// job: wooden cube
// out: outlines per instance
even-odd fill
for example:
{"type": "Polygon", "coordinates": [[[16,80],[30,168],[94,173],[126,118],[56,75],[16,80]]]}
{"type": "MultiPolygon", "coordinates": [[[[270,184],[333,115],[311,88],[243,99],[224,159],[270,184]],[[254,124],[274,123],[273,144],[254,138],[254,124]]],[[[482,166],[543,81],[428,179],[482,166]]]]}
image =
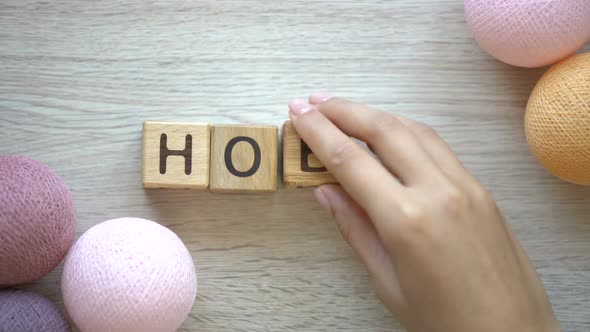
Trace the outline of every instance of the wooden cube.
{"type": "Polygon", "coordinates": [[[315,156],[304,141],[299,137],[290,121],[286,121],[283,126],[283,182],[290,187],[307,187],[318,186],[322,184],[337,183],[337,180],[332,176],[315,156]]]}
{"type": "Polygon", "coordinates": [[[211,137],[211,175],[210,190],[217,192],[273,192],[277,190],[278,154],[278,128],[274,126],[228,125],[213,125],[211,137]]]}
{"type": "Polygon", "coordinates": [[[143,149],[142,180],[144,188],[168,188],[191,189],[207,189],[209,185],[210,147],[210,125],[202,124],[167,122],[155,122],[145,121],[143,128],[143,149]]]}

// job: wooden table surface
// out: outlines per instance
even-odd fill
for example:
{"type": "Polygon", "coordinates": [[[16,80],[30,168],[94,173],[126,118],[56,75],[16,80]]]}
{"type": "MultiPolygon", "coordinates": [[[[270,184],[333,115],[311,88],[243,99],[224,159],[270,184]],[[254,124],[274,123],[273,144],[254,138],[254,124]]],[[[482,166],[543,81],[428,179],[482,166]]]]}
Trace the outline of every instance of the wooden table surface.
{"type": "MultiPolygon", "coordinates": [[[[155,220],[177,232],[191,251],[199,273],[199,299],[180,331],[403,331],[379,302],[371,289],[365,270],[340,236],[332,220],[314,203],[310,190],[280,190],[273,195],[228,195],[186,191],[144,191],[140,185],[141,131],[143,120],[158,120],[281,125],[287,118],[287,102],[315,90],[325,90],[431,124],[449,142],[469,169],[490,189],[529,253],[549,293],[559,320],[567,331],[590,331],[590,188],[566,184],[547,174],[529,153],[523,130],[523,112],[531,89],[545,69],[516,69],[494,60],[478,48],[466,27],[461,0],[322,1],[114,0],[94,1],[72,0],[37,1],[25,0],[3,0],[0,6],[0,153],[28,155],[53,167],[71,187],[78,212],[77,236],[101,221],[122,216],[135,216],[155,220]]],[[[61,267],[30,287],[62,305],[60,292],[61,267]]]]}

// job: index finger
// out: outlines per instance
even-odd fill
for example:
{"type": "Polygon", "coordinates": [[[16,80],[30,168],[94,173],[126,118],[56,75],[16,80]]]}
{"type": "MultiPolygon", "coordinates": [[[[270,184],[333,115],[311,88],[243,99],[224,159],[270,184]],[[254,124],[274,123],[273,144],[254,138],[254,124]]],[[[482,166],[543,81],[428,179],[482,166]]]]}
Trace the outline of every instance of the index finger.
{"type": "Polygon", "coordinates": [[[333,175],[357,203],[364,208],[368,215],[374,220],[384,220],[378,214],[387,209],[396,208],[391,204],[404,198],[403,187],[395,177],[377,160],[361,147],[321,113],[314,109],[305,109],[305,103],[298,101],[290,103],[290,114],[291,120],[298,134],[306,143],[322,163],[333,175]]]}

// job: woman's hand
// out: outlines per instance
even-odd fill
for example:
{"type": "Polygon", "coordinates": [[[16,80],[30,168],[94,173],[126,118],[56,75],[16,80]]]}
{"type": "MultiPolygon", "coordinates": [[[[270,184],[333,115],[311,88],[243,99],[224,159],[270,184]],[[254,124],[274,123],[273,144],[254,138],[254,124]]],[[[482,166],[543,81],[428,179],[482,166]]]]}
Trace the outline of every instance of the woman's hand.
{"type": "Polygon", "coordinates": [[[322,94],[313,94],[308,102],[297,100],[289,104],[291,120],[299,135],[341,185],[324,185],[315,189],[315,195],[320,204],[332,213],[344,237],[359,255],[369,271],[380,299],[410,332],[528,332],[560,331],[543,287],[525,253],[490,195],[473,176],[468,173],[454,154],[434,130],[427,126],[401,117],[381,112],[360,104],[322,94]],[[378,159],[357,144],[350,136],[366,142],[378,159]]]}

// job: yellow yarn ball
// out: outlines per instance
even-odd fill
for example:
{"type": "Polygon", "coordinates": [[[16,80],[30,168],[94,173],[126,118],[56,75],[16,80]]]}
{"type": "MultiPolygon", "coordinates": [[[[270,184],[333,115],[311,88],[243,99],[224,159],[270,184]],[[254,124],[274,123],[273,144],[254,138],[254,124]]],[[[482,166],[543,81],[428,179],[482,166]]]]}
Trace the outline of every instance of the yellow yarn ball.
{"type": "Polygon", "coordinates": [[[527,140],[531,150],[537,159],[546,169],[559,178],[577,184],[590,185],[590,53],[584,53],[573,57],[555,65],[540,79],[533,91],[528,103],[525,118],[525,127],[527,140]]]}

